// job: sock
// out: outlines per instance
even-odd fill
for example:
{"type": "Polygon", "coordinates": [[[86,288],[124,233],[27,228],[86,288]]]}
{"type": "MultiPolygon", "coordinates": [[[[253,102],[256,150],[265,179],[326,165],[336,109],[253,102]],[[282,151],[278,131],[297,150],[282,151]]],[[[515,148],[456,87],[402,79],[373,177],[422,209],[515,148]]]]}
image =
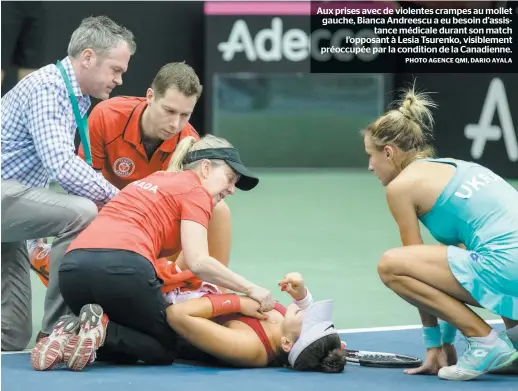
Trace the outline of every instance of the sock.
{"type": "Polygon", "coordinates": [[[514,327],[506,330],[508,336],[512,343],[513,343],[514,347],[518,349],[518,325],[514,327]]]}
{"type": "Polygon", "coordinates": [[[469,338],[471,339],[485,345],[492,345],[496,342],[499,337],[498,338],[498,334],[493,328],[487,337],[473,337],[469,338]]]}

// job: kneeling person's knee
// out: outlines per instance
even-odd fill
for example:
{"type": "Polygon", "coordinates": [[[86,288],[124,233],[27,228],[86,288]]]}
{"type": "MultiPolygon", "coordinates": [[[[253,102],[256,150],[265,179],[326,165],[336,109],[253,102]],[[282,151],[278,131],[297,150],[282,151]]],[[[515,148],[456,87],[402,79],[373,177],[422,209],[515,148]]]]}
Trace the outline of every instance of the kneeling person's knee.
{"type": "Polygon", "coordinates": [[[385,284],[388,283],[397,272],[399,263],[397,255],[397,249],[391,249],[386,251],[382,256],[378,264],[378,273],[380,277],[385,284]]]}
{"type": "Polygon", "coordinates": [[[98,212],[98,207],[91,201],[87,199],[83,199],[81,203],[79,204],[77,209],[78,219],[86,225],[88,224],[97,216],[98,212]]]}
{"type": "Polygon", "coordinates": [[[70,224],[75,227],[82,229],[89,225],[92,220],[96,217],[98,213],[98,209],[96,205],[91,201],[85,198],[77,197],[74,203],[68,207],[68,215],[70,220],[70,224]]]}

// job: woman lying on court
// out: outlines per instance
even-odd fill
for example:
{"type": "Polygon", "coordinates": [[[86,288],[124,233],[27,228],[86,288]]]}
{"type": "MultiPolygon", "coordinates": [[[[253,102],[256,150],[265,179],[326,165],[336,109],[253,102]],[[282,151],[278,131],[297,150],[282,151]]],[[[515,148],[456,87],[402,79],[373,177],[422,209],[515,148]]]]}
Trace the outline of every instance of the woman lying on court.
{"type": "Polygon", "coordinates": [[[183,297],[182,301],[168,307],[166,311],[168,324],[186,341],[194,347],[186,346],[178,352],[178,358],[214,363],[227,364],[237,367],[252,367],[287,366],[300,371],[319,371],[331,373],[343,372],[346,361],[343,345],[334,327],[332,319],[333,304],[331,300],[314,302],[311,293],[305,288],[302,276],[297,273],[289,273],[279,284],[295,301],[286,308],[277,303],[272,311],[262,313],[258,302],[247,297],[233,294],[209,294],[200,298],[183,297]]]}
{"type": "Polygon", "coordinates": [[[172,157],[167,171],[157,172],[122,189],[100,212],[92,222],[70,245],[60,267],[59,274],[60,289],[64,300],[74,315],[66,315],[57,322],[51,335],[37,343],[31,354],[32,367],[37,370],[51,369],[63,361],[72,370],[81,370],[96,358],[96,351],[100,346],[98,358],[107,361],[132,362],[140,360],[150,364],[171,364],[176,357],[178,335],[168,325],[165,312],[167,305],[163,292],[168,292],[181,285],[183,281],[195,275],[204,281],[245,294],[259,302],[263,311],[270,311],[275,304],[269,291],[253,284],[224,266],[208,254],[207,228],[213,207],[228,195],[234,194],[236,187],[245,191],[253,189],[259,181],[243,164],[238,152],[225,140],[209,135],[197,142],[193,137],[186,137],[178,145],[172,157]],[[178,252],[182,249],[183,261],[189,270],[178,274],[174,264],[158,260],[178,252]]]}
{"type": "Polygon", "coordinates": [[[382,281],[399,296],[419,309],[423,325],[426,358],[422,366],[406,373],[438,374],[442,379],[457,380],[469,380],[486,373],[507,367],[518,358],[518,213],[518,191],[496,174],[481,165],[456,159],[435,159],[429,140],[432,135],[433,120],[430,108],[436,106],[427,95],[416,93],[411,89],[397,107],[387,112],[370,125],[364,132],[365,149],[369,157],[369,170],[374,172],[386,188],[386,197],[389,208],[399,228],[403,247],[389,250],[381,258],[378,269],[382,281]],[[503,317],[508,332],[499,334],[467,306],[482,307],[503,317]],[[457,361],[453,343],[456,331],[452,324],[467,338],[468,348],[457,361]],[[419,220],[428,229],[440,245],[424,245],[420,231],[419,220]],[[445,321],[438,326],[438,318],[445,321]]]}

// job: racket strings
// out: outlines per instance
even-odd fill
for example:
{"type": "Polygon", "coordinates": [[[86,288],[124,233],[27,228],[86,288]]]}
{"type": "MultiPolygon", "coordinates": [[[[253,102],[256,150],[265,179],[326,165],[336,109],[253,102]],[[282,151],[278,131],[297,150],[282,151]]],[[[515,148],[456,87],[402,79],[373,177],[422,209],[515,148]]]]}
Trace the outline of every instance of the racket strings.
{"type": "Polygon", "coordinates": [[[415,358],[408,357],[396,355],[376,354],[372,354],[374,355],[368,355],[364,357],[361,357],[364,359],[380,361],[387,362],[396,362],[407,361],[412,362],[416,360],[415,358]]]}
{"type": "Polygon", "coordinates": [[[412,367],[419,366],[422,362],[420,358],[391,353],[359,351],[355,352],[349,351],[346,355],[348,361],[366,366],[379,367],[412,367]]]}

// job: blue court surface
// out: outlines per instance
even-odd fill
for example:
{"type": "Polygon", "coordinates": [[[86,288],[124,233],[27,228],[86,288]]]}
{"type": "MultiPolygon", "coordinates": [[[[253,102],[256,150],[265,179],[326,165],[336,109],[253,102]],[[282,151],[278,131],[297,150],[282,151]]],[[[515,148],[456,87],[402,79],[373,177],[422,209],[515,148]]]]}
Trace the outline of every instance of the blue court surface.
{"type": "MultiPolygon", "coordinates": [[[[331,391],[368,391],[372,390],[387,391],[422,391],[443,390],[454,391],[481,390],[518,391],[518,375],[485,375],[473,381],[467,382],[455,382],[442,380],[435,376],[406,376],[401,369],[368,368],[347,364],[345,372],[338,374],[308,373],[295,372],[287,369],[238,369],[214,368],[178,363],[168,367],[128,366],[119,366],[97,363],[77,373],[62,369],[45,372],[36,372],[31,368],[28,353],[2,354],[2,391],[50,390],[55,391],[141,391],[158,388],[168,390],[189,389],[223,391],[261,391],[265,390],[282,391],[314,391],[318,386],[320,390],[331,391]]],[[[374,332],[358,332],[342,334],[350,349],[382,351],[412,355],[423,358],[421,330],[417,329],[374,332]]],[[[460,337],[458,345],[459,354],[465,345],[460,337]]]]}

